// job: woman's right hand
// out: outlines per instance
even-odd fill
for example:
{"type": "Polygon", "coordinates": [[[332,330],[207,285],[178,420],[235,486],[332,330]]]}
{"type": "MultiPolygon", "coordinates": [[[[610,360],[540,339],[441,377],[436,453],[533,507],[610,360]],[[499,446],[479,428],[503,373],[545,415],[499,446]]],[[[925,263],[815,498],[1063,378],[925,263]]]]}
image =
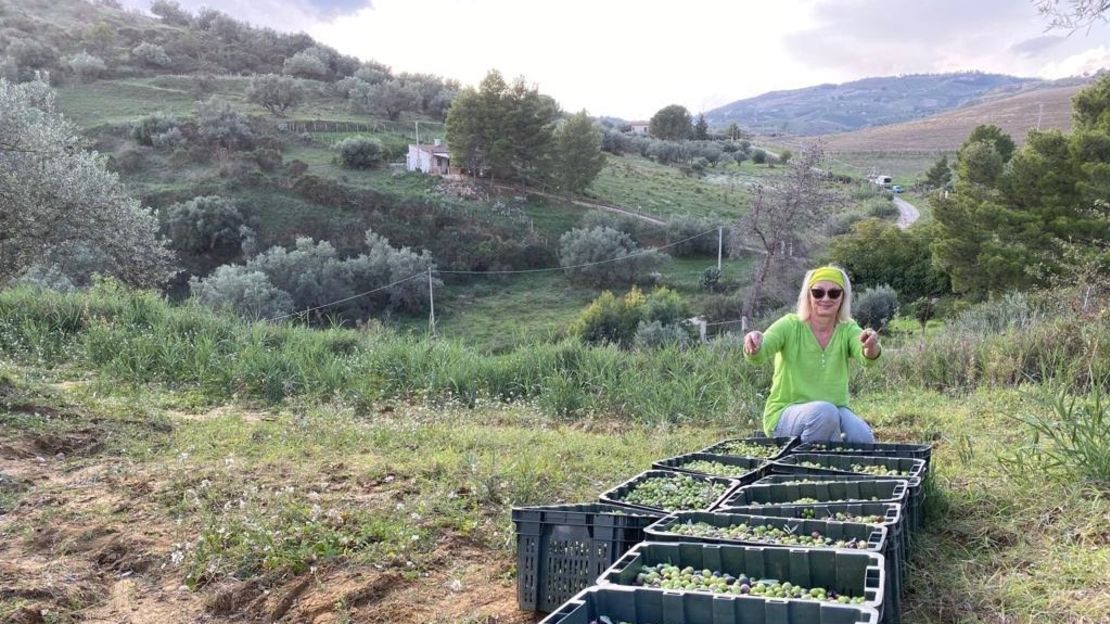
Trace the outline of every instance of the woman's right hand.
{"type": "Polygon", "coordinates": [[[763,334],[758,331],[752,331],[747,334],[744,339],[744,352],[748,355],[753,355],[759,351],[761,347],[763,339],[763,334]]]}

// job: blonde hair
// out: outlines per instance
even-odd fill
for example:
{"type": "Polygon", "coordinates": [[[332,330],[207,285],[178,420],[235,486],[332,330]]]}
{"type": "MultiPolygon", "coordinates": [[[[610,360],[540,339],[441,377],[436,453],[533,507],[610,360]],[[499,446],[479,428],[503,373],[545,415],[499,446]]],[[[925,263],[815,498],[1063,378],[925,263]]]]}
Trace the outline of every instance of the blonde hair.
{"type": "MultiPolygon", "coordinates": [[[[807,272],[802,282],[802,286],[798,296],[796,313],[800,320],[808,321],[812,313],[809,295],[809,285],[816,268],[807,272]]],[[[833,266],[843,275],[844,285],[838,316],[838,322],[852,322],[851,310],[852,292],[851,283],[846,272],[842,268],[833,266]]]]}

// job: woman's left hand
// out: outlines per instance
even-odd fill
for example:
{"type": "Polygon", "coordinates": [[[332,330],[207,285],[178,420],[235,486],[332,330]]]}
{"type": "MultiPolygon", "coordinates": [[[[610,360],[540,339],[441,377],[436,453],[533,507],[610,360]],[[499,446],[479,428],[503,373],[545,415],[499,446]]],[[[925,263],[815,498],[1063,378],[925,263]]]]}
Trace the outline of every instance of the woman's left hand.
{"type": "Polygon", "coordinates": [[[874,359],[878,357],[880,352],[878,333],[871,329],[866,329],[861,332],[859,337],[863,347],[863,355],[869,359],[874,359]]]}

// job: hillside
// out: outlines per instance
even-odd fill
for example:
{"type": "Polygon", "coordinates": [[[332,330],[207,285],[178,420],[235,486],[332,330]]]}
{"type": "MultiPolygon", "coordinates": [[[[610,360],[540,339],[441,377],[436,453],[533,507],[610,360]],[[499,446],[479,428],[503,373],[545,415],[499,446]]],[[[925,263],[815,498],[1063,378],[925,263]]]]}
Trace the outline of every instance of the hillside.
{"type": "Polygon", "coordinates": [[[927,74],[869,78],[841,84],[826,84],[794,90],[776,91],[731,103],[704,113],[711,126],[721,127],[733,122],[756,133],[781,133],[799,135],[830,134],[895,123],[932,115],[976,101],[993,92],[1011,92],[1037,86],[1041,80],[975,72],[945,74],[927,74]]]}
{"type": "Polygon", "coordinates": [[[829,151],[845,152],[860,151],[953,151],[959,147],[975,127],[982,124],[994,124],[1013,137],[1016,144],[1022,144],[1028,131],[1036,128],[1069,131],[1071,126],[1071,98],[1086,85],[1080,84],[1032,90],[963,107],[922,119],[822,137],[829,151]]]}

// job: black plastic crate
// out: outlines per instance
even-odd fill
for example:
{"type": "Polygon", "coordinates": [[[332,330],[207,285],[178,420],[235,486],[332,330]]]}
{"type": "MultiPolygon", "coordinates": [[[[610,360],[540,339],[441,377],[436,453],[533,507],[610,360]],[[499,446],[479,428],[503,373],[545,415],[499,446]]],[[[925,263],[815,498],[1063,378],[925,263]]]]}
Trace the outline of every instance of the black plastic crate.
{"type": "Polygon", "coordinates": [[[684,524],[704,523],[716,527],[727,527],[743,524],[750,527],[771,526],[790,533],[805,534],[820,533],[824,536],[835,540],[846,539],[856,539],[868,546],[857,550],[882,553],[886,549],[890,535],[887,527],[880,525],[762,515],[709,512],[679,512],[660,519],[645,529],[645,539],[652,541],[677,542],[699,542],[770,546],[790,548],[837,548],[833,546],[812,546],[800,544],[779,544],[751,539],[709,536],[698,536],[672,532],[673,527],[684,524]]]}
{"type": "Polygon", "coordinates": [[[757,458],[696,452],[682,455],[654,462],[651,468],[702,475],[717,476],[734,479],[743,485],[754,482],[765,475],[769,464],[767,460],[757,458]],[[716,462],[736,467],[727,474],[708,473],[685,467],[688,463],[701,460],[716,462]]]}
{"type": "Polygon", "coordinates": [[[792,484],[776,484],[758,483],[739,487],[712,510],[727,513],[737,507],[763,505],[808,505],[841,502],[880,502],[906,504],[908,485],[905,480],[885,479],[881,480],[840,480],[836,481],[792,484]],[[796,502],[801,499],[815,499],[807,502],[796,502]]]}
{"type": "Polygon", "coordinates": [[[925,460],[893,457],[850,456],[831,454],[799,454],[795,453],[774,461],[768,470],[773,473],[808,475],[858,475],[874,479],[906,479],[910,487],[908,502],[910,509],[907,525],[911,532],[916,532],[921,527],[923,519],[925,460]],[[908,472],[908,476],[870,475],[852,470],[853,464],[876,465],[908,472]],[[816,462],[824,465],[824,467],[801,466],[801,462],[816,462]]]}
{"type": "Polygon", "coordinates": [[[926,461],[926,472],[931,462],[933,445],[926,443],[884,443],[814,442],[812,443],[801,443],[792,449],[793,453],[843,454],[882,457],[901,457],[913,459],[920,459],[926,461]]]}
{"type": "Polygon", "coordinates": [[[625,552],[644,539],[644,528],[663,516],[659,514],[599,503],[514,508],[512,512],[517,544],[517,586],[518,604],[522,610],[549,612],[591,584],[625,552]]]}
{"type": "Polygon", "coordinates": [[[700,593],[660,591],[614,586],[588,588],[543,620],[540,624],[594,624],[606,616],[614,624],[625,622],[636,624],[878,624],[879,616],[877,611],[869,607],[819,603],[811,601],[764,599],[743,596],[713,595],[700,593]]]}
{"type": "MultiPolygon", "coordinates": [[[[643,567],[667,564],[699,570],[706,569],[736,576],[745,575],[757,579],[773,579],[803,587],[822,587],[840,594],[865,597],[864,606],[873,608],[882,616],[886,581],[885,561],[880,554],[863,551],[793,548],[684,542],[666,543],[648,541],[639,544],[624,555],[598,579],[598,585],[634,586],[643,567]]],[[[788,601],[815,602],[804,599],[789,598],[788,601]]],[[[649,591],[663,592],[667,590],[644,587],[649,591]]]]}
{"type": "Polygon", "coordinates": [[[699,452],[717,455],[724,455],[740,457],[750,457],[752,456],[726,452],[727,445],[740,442],[768,448],[766,455],[756,458],[760,459],[771,460],[777,459],[785,455],[800,442],[800,438],[793,436],[789,437],[755,437],[726,439],[707,447],[699,452]]]}
{"type": "Polygon", "coordinates": [[[678,509],[666,509],[627,502],[620,500],[643,481],[652,477],[689,478],[701,481],[723,484],[726,486],[724,493],[706,507],[692,510],[696,511],[708,511],[718,505],[733,492],[740,482],[732,479],[665,470],[649,470],[635,476],[599,496],[599,500],[604,503],[665,514],[675,511],[687,511],[678,509]]]}

